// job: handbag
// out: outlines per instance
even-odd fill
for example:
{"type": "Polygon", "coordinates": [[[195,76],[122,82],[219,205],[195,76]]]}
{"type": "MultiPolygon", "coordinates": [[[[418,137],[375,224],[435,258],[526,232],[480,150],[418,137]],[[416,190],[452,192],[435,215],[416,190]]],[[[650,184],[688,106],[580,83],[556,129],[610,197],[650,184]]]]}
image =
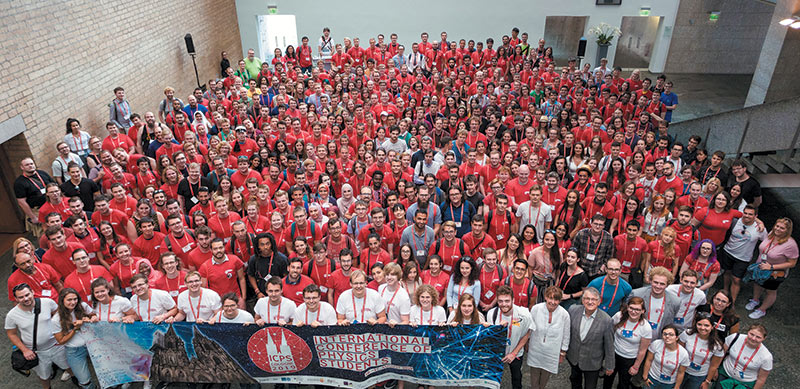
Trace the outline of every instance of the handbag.
{"type": "MultiPolygon", "coordinates": [[[[32,360],[26,359],[23,352],[17,348],[11,353],[11,359],[12,369],[27,377],[30,376],[30,370],[38,366],[39,362],[38,355],[32,360]]],[[[36,298],[34,308],[33,344],[32,351],[36,352],[37,348],[38,319],[41,309],[41,302],[39,298],[36,298]]]]}
{"type": "Polygon", "coordinates": [[[759,268],[760,262],[756,262],[749,265],[745,277],[742,279],[746,282],[753,281],[760,285],[764,285],[762,284],[771,277],[772,271],[770,270],[763,270],[759,268]]]}

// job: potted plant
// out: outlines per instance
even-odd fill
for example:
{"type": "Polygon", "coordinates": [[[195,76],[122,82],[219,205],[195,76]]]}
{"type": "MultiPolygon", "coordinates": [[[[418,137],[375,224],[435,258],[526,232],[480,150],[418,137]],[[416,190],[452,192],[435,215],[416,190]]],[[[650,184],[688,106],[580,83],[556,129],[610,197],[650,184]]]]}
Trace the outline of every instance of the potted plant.
{"type": "Polygon", "coordinates": [[[589,34],[595,36],[598,47],[596,61],[599,64],[601,58],[607,57],[608,49],[615,36],[621,35],[621,30],[618,28],[605,23],[601,23],[598,25],[593,27],[588,30],[589,34]]]}

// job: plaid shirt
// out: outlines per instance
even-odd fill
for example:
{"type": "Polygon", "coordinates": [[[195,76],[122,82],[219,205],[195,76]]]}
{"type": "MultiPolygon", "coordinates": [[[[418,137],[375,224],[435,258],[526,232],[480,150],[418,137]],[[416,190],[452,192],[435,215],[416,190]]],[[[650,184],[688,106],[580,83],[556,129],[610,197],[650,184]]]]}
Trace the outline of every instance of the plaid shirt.
{"type": "Polygon", "coordinates": [[[609,259],[613,257],[615,248],[612,236],[609,232],[603,230],[599,242],[591,239],[591,228],[584,228],[578,232],[572,242],[572,246],[578,250],[579,257],[581,260],[580,265],[586,271],[587,275],[591,277],[602,273],[600,269],[609,259]],[[593,260],[587,259],[587,254],[595,256],[593,260]]]}

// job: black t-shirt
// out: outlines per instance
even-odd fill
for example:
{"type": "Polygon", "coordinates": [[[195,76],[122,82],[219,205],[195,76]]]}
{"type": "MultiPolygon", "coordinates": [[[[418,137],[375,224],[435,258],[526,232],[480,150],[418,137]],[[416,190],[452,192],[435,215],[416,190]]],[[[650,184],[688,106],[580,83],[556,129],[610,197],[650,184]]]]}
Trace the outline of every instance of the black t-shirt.
{"type": "Polygon", "coordinates": [[[84,209],[91,212],[94,211],[94,194],[101,190],[100,186],[92,180],[83,177],[77,186],[73,184],[71,180],[64,181],[60,187],[64,195],[69,198],[70,197],[78,196],[84,202],[84,209]]]}
{"type": "Polygon", "coordinates": [[[14,191],[16,199],[25,199],[28,205],[32,208],[40,207],[45,203],[46,199],[45,193],[46,185],[47,184],[55,181],[44,171],[36,169],[36,174],[30,177],[21,175],[14,181],[14,191]]]}
{"type": "MultiPolygon", "coordinates": [[[[724,340],[727,336],[731,334],[731,328],[740,322],[739,316],[731,312],[730,314],[722,318],[716,314],[712,314],[710,318],[720,338],[724,340]]],[[[711,304],[705,304],[697,307],[696,309],[696,313],[711,313],[711,304]]]]}
{"type": "MultiPolygon", "coordinates": [[[[754,199],[758,197],[762,196],[761,188],[759,183],[752,176],[748,176],[747,180],[742,182],[738,182],[741,188],[741,197],[749,204],[753,203],[754,199]]],[[[737,184],[736,178],[733,178],[729,187],[737,184]]]]}
{"type": "Polygon", "coordinates": [[[185,213],[188,215],[190,211],[195,205],[199,203],[196,197],[200,186],[204,186],[209,187],[209,182],[205,177],[201,177],[197,184],[192,184],[189,183],[188,179],[182,179],[179,183],[177,191],[177,194],[183,197],[184,201],[185,209],[185,213]]]}
{"type": "Polygon", "coordinates": [[[579,274],[575,274],[571,277],[567,274],[567,270],[568,265],[566,263],[562,263],[559,267],[561,276],[556,280],[557,286],[561,288],[565,294],[573,294],[580,291],[589,284],[589,278],[585,271],[579,274]]]}
{"type": "Polygon", "coordinates": [[[282,278],[288,274],[288,258],[282,253],[276,251],[270,259],[259,255],[253,255],[249,260],[247,266],[247,275],[255,278],[259,289],[262,293],[266,293],[266,275],[282,278]]]}
{"type": "Polygon", "coordinates": [[[485,196],[478,191],[477,191],[471,196],[467,195],[465,191],[465,194],[466,198],[474,207],[476,211],[480,209],[483,204],[483,199],[484,201],[485,196]]]}

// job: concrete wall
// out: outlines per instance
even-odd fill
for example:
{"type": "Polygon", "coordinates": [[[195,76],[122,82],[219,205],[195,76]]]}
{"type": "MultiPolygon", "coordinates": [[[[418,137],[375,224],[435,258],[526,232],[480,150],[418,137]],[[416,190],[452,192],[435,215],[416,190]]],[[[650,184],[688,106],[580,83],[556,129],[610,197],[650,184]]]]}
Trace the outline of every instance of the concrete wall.
{"type": "MultiPolygon", "coordinates": [[[[778,59],[774,69],[766,96],[765,102],[772,102],[800,95],[800,77],[798,77],[798,70],[800,70],[800,30],[778,26],[787,30],[778,59]]],[[[795,13],[800,9],[800,1],[795,1],[795,13]]]]}
{"type": "Polygon", "coordinates": [[[638,67],[636,68],[646,67],[649,63],[657,35],[660,19],[659,17],[624,17],[622,23],[622,34],[618,41],[616,53],[616,65],[626,68],[638,67]]]}
{"type": "Polygon", "coordinates": [[[750,74],[754,72],[775,6],[764,1],[752,0],[689,0],[680,2],[666,65],[666,73],[705,73],[750,74]],[[709,21],[710,11],[720,11],[719,21],[714,22],[709,21]]]}
{"type": "MultiPolygon", "coordinates": [[[[24,134],[14,135],[5,146],[13,165],[17,167],[20,156],[35,155],[40,167],[48,169],[55,155],[55,140],[64,137],[66,117],[77,117],[89,133],[106,136],[104,124],[108,119],[108,104],[113,98],[113,87],[124,86],[134,112],[156,111],[163,96],[163,88],[168,85],[175,87],[180,98],[188,95],[196,85],[191,57],[186,53],[183,37],[187,32],[193,35],[201,84],[218,75],[220,52],[227,49],[231,59],[241,58],[238,27],[233,0],[151,1],[131,2],[75,0],[68,2],[26,0],[12,2],[0,0],[0,82],[4,86],[0,98],[0,123],[21,115],[26,130],[24,134]]],[[[2,127],[10,132],[20,125],[2,127]]]]}
{"type": "MultiPolygon", "coordinates": [[[[496,42],[514,26],[529,33],[531,41],[535,42],[544,35],[546,16],[588,16],[586,29],[603,22],[620,27],[622,16],[637,16],[642,5],[651,7],[651,15],[666,17],[659,30],[650,70],[656,72],[663,71],[679,0],[624,0],[620,6],[598,6],[591,0],[553,2],[548,0],[511,0],[495,4],[477,0],[409,0],[402,2],[378,2],[362,0],[345,0],[328,3],[310,0],[236,0],[236,4],[243,50],[258,47],[258,29],[256,16],[268,14],[268,4],[276,5],[278,14],[293,14],[297,16],[298,37],[309,36],[315,48],[323,26],[330,26],[335,42],[341,42],[343,37],[361,37],[362,45],[366,45],[367,38],[382,33],[387,37],[393,32],[398,34],[400,43],[408,44],[419,40],[421,31],[428,31],[432,40],[438,40],[440,31],[448,31],[448,39],[484,40],[492,36],[496,42]]],[[[594,62],[597,45],[592,37],[587,36],[589,43],[587,47],[586,60],[594,62]]],[[[609,52],[612,65],[616,38],[609,52]]]]}
{"type": "Polygon", "coordinates": [[[772,103],[764,104],[700,118],[675,123],[670,126],[670,132],[676,135],[677,139],[685,143],[691,135],[700,135],[709,151],[721,150],[728,154],[735,154],[742,143],[741,152],[757,152],[800,148],[800,139],[793,146],[791,142],[800,127],[800,102],[800,98],[794,98],[772,103]]]}

